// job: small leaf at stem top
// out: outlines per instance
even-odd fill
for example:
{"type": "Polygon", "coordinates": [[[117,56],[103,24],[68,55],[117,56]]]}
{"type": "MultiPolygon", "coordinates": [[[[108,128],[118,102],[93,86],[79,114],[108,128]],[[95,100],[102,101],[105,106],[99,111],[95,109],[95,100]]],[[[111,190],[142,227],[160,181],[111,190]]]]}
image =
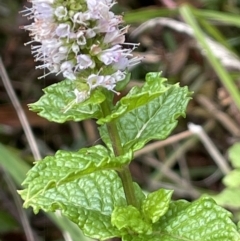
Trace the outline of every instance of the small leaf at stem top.
{"type": "Polygon", "coordinates": [[[150,219],[152,223],[156,223],[160,218],[162,216],[166,213],[169,207],[170,202],[173,191],[172,190],[160,189],[159,190],[149,194],[145,200],[144,200],[141,208],[144,215],[149,221],[150,219]]]}
{"type": "Polygon", "coordinates": [[[112,214],[111,221],[113,225],[117,227],[117,229],[121,231],[121,235],[124,236],[124,233],[130,233],[147,234],[151,234],[152,232],[152,225],[144,220],[141,215],[141,214],[138,209],[132,206],[127,206],[123,207],[116,207],[113,212],[112,214]]]}

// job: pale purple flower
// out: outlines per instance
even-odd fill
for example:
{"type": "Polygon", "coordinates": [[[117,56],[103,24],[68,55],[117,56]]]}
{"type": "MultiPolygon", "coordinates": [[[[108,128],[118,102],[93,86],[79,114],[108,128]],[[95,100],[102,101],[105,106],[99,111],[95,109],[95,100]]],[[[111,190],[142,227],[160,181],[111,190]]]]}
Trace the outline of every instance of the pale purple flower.
{"type": "Polygon", "coordinates": [[[60,37],[61,38],[63,38],[69,36],[70,31],[70,27],[69,24],[66,24],[62,23],[58,25],[55,31],[56,31],[56,35],[60,37]]]}
{"type": "Polygon", "coordinates": [[[94,89],[99,86],[100,86],[100,83],[102,83],[104,79],[104,76],[100,76],[96,74],[92,74],[87,78],[87,82],[90,88],[91,89],[89,90],[94,89]]]}
{"type": "Polygon", "coordinates": [[[76,41],[78,45],[82,46],[86,45],[87,41],[85,37],[84,33],[81,29],[76,35],[76,41]]]}
{"type": "Polygon", "coordinates": [[[63,5],[61,0],[29,0],[32,4],[32,8],[27,8],[22,11],[24,15],[33,20],[32,24],[22,28],[28,31],[33,40],[26,44],[38,43],[31,47],[35,60],[44,62],[36,68],[43,69],[48,68],[49,73],[45,73],[40,79],[51,73],[55,73],[57,75],[61,73],[64,77],[73,81],[85,83],[90,89],[82,91],[77,89],[73,90],[76,97],[76,103],[82,102],[88,98],[92,90],[98,88],[105,88],[116,93],[114,89],[118,81],[122,81],[125,77],[129,67],[136,64],[141,60],[137,57],[133,57],[132,52],[137,45],[126,43],[133,48],[127,49],[123,47],[128,26],[121,28],[123,22],[122,17],[114,14],[110,9],[117,2],[114,0],[85,0],[84,4],[79,1],[75,1],[71,0],[71,4],[63,5]],[[81,9],[79,12],[75,9],[81,9]]]}
{"type": "Polygon", "coordinates": [[[94,29],[89,28],[86,30],[86,34],[85,34],[87,38],[92,38],[96,36],[96,31],[94,31],[94,29]]]}
{"type": "Polygon", "coordinates": [[[82,54],[81,54],[77,56],[77,62],[76,69],[81,69],[79,70],[90,68],[88,67],[93,68],[94,68],[95,64],[93,60],[91,59],[90,55],[82,54]]]}
{"type": "Polygon", "coordinates": [[[71,47],[71,49],[75,54],[76,56],[80,51],[80,46],[78,44],[74,43],[73,43],[71,47]]]}
{"type": "Polygon", "coordinates": [[[80,91],[76,89],[75,88],[74,93],[76,97],[75,102],[78,103],[82,102],[87,99],[89,94],[88,91],[80,91]]]}
{"type": "Polygon", "coordinates": [[[111,75],[113,76],[113,77],[116,81],[117,82],[122,80],[125,79],[126,75],[125,73],[119,70],[111,75]]]}
{"type": "Polygon", "coordinates": [[[89,90],[94,89],[100,86],[105,88],[107,89],[115,92],[114,89],[116,85],[116,80],[113,75],[105,75],[107,76],[93,74],[88,77],[88,81],[87,82],[90,88],[91,89],[89,90]]]}
{"type": "Polygon", "coordinates": [[[56,8],[54,12],[55,16],[60,20],[66,17],[67,17],[67,12],[68,14],[67,8],[63,6],[60,6],[56,8]]]}
{"type": "Polygon", "coordinates": [[[79,13],[77,13],[73,16],[73,20],[74,22],[85,26],[89,24],[88,23],[87,21],[91,19],[91,17],[89,13],[77,12],[79,13]]]}
{"type": "Polygon", "coordinates": [[[105,37],[104,38],[104,43],[111,44],[111,45],[120,44],[124,43],[125,39],[125,36],[124,35],[127,31],[128,27],[126,27],[121,30],[114,28],[114,30],[110,32],[110,31],[106,33],[105,37]]]}
{"type": "Polygon", "coordinates": [[[120,45],[116,45],[111,48],[101,51],[98,55],[99,60],[103,62],[106,66],[107,65],[118,62],[118,61],[124,53],[124,51],[120,45]]]}
{"type": "Polygon", "coordinates": [[[66,70],[64,71],[63,72],[63,76],[68,79],[72,80],[76,80],[77,78],[73,71],[71,70],[66,70]]]}

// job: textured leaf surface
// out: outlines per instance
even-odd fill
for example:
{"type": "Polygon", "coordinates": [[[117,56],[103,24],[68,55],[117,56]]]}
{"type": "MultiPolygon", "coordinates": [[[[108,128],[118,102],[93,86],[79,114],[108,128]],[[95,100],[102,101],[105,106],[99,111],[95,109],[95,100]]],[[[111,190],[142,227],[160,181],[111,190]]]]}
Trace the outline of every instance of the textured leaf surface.
{"type": "Polygon", "coordinates": [[[76,121],[80,121],[85,119],[94,118],[101,118],[101,112],[99,108],[98,104],[104,101],[105,97],[100,91],[96,91],[92,92],[91,97],[82,103],[75,103],[76,98],[73,91],[76,87],[73,81],[65,80],[58,83],[52,85],[44,89],[44,94],[38,101],[34,103],[29,105],[31,111],[37,112],[41,116],[49,120],[49,121],[53,121],[58,123],[62,123],[71,120],[76,121]]]}
{"type": "Polygon", "coordinates": [[[128,206],[124,207],[116,207],[113,212],[112,217],[112,224],[118,228],[118,230],[120,230],[122,235],[127,232],[142,233],[146,234],[152,232],[152,227],[150,223],[148,223],[142,219],[141,214],[138,209],[132,206],[128,206]]]}
{"type": "Polygon", "coordinates": [[[160,218],[162,216],[167,212],[173,191],[169,190],[161,189],[157,191],[149,194],[147,197],[143,202],[142,207],[142,211],[145,217],[151,221],[153,223],[157,222],[160,218]]]}
{"type": "Polygon", "coordinates": [[[46,190],[56,186],[62,185],[64,183],[70,182],[83,176],[97,171],[108,169],[117,169],[131,160],[132,156],[130,152],[125,154],[125,156],[114,157],[110,157],[107,149],[101,145],[97,145],[89,148],[85,148],[81,149],[77,152],[73,152],[61,150],[56,153],[55,156],[48,156],[41,161],[37,162],[28,174],[23,184],[29,186],[29,191],[28,195],[31,196],[37,195],[38,191],[46,190]]]}
{"type": "Polygon", "coordinates": [[[100,171],[84,176],[81,178],[58,186],[54,186],[50,189],[38,191],[35,195],[31,194],[32,191],[30,186],[27,190],[20,191],[21,197],[25,200],[24,207],[32,206],[35,212],[37,212],[41,209],[47,212],[53,212],[57,210],[61,210],[63,214],[78,225],[82,230],[86,236],[102,240],[105,239],[120,235],[120,231],[115,227],[112,226],[111,221],[111,214],[114,208],[114,205],[122,205],[125,200],[121,182],[117,174],[113,171],[100,171]]]}
{"type": "MultiPolygon", "coordinates": [[[[131,152],[127,153],[123,156],[115,157],[110,157],[107,149],[102,146],[98,145],[96,146],[82,149],[77,152],[59,151],[54,156],[50,156],[36,163],[34,167],[29,171],[23,185],[27,188],[19,192],[24,200],[24,207],[33,207],[35,213],[41,209],[47,212],[53,212],[57,210],[61,210],[63,214],[78,225],[83,231],[86,236],[102,240],[120,235],[120,231],[111,225],[111,215],[113,210],[116,205],[121,206],[126,206],[126,202],[121,181],[116,173],[113,169],[118,169],[130,161],[132,157],[131,152]]],[[[145,197],[138,185],[134,184],[135,192],[140,204],[145,197]]]]}
{"type": "MultiPolygon", "coordinates": [[[[149,141],[155,139],[163,139],[167,137],[178,123],[176,119],[180,116],[185,116],[185,110],[190,97],[187,87],[182,88],[177,85],[169,85],[165,84],[165,80],[155,75],[149,77],[142,89],[136,88],[125,97],[120,102],[117,106],[117,108],[113,114],[101,120],[101,123],[111,121],[115,121],[116,124],[119,131],[121,141],[125,150],[132,149],[135,151],[141,148],[149,141]]],[[[110,140],[107,134],[106,124],[99,128],[101,136],[105,143],[110,147],[110,140]]]]}
{"type": "Polygon", "coordinates": [[[141,87],[136,86],[131,89],[129,93],[125,96],[121,98],[119,102],[117,102],[116,106],[112,114],[104,118],[102,118],[98,120],[98,124],[102,125],[103,124],[111,121],[118,118],[125,113],[126,113],[139,107],[144,105],[157,97],[165,92],[170,86],[167,86],[166,82],[167,80],[166,78],[162,78],[159,73],[148,73],[146,76],[146,80],[145,84],[141,87]]]}
{"type": "Polygon", "coordinates": [[[206,198],[202,198],[192,203],[188,203],[187,201],[181,201],[171,202],[168,210],[165,215],[160,218],[159,222],[154,224],[153,233],[150,235],[139,235],[125,236],[123,240],[126,241],[159,241],[157,240],[166,241],[236,241],[240,241],[240,236],[236,229],[236,225],[232,222],[230,218],[231,214],[229,212],[218,206],[215,203],[212,199],[206,198]]]}

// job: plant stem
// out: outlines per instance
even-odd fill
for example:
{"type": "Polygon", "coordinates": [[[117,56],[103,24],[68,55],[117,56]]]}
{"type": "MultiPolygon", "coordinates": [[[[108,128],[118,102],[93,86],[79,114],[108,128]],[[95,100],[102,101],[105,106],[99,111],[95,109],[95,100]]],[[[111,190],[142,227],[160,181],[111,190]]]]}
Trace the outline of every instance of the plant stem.
{"type": "MultiPolygon", "coordinates": [[[[138,203],[135,195],[133,182],[132,179],[131,173],[129,169],[129,165],[124,165],[121,169],[117,171],[118,174],[121,179],[126,199],[128,205],[131,205],[135,207],[138,207],[138,203]]],[[[122,147],[121,141],[116,124],[113,120],[112,122],[106,123],[108,132],[112,145],[113,151],[115,156],[120,156],[124,154],[124,151],[122,147]]],[[[111,111],[107,102],[106,100],[105,102],[101,104],[102,111],[104,115],[105,116],[111,113],[111,111]]]]}
{"type": "Polygon", "coordinates": [[[134,189],[131,172],[130,172],[128,164],[127,166],[124,166],[119,172],[118,170],[118,174],[121,179],[125,195],[126,199],[128,205],[131,205],[137,208],[139,207],[135,194],[134,189]]]}

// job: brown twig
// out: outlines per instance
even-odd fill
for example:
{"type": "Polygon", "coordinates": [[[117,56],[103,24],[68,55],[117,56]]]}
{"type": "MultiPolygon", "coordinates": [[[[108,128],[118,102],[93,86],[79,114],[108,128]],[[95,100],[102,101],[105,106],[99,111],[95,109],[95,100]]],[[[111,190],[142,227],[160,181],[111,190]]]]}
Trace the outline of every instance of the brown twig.
{"type": "Polygon", "coordinates": [[[172,136],[166,139],[167,140],[159,141],[155,142],[148,145],[142,149],[136,152],[134,156],[134,157],[138,157],[142,155],[150,152],[164,146],[174,143],[191,136],[193,135],[192,132],[187,130],[183,132],[172,136]]]}
{"type": "Polygon", "coordinates": [[[35,139],[28,121],[23,109],[17,97],[11,84],[11,82],[8,76],[1,58],[0,56],[0,75],[2,79],[3,83],[4,86],[15,109],[20,121],[25,134],[32,152],[35,160],[40,160],[41,158],[41,156],[35,139]]]}

